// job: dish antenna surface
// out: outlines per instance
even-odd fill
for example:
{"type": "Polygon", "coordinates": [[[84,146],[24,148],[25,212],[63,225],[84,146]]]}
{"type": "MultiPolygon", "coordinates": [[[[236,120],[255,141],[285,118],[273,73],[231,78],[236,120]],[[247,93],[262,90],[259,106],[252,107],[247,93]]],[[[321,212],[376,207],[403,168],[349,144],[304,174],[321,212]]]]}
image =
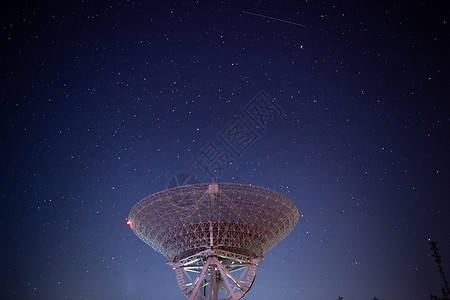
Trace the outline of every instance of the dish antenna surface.
{"type": "Polygon", "coordinates": [[[227,299],[238,300],[248,292],[254,281],[257,267],[262,263],[265,253],[276,245],[292,231],[299,218],[299,212],[295,204],[287,197],[269,189],[247,185],[227,183],[211,184],[206,183],[181,186],[165,190],[149,196],[139,202],[132,208],[127,222],[138,237],[167,258],[167,263],[173,267],[178,284],[183,294],[191,300],[222,300],[227,299]]]}

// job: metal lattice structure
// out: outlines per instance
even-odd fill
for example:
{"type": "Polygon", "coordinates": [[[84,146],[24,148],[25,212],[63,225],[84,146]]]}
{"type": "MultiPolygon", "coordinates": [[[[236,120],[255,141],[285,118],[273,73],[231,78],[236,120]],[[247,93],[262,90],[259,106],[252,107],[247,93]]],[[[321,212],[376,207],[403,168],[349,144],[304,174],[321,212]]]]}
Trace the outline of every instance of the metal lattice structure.
{"type": "Polygon", "coordinates": [[[265,253],[276,245],[294,229],[300,215],[295,204],[286,196],[265,188],[239,184],[221,183],[219,184],[198,184],[182,186],[162,191],[147,197],[135,205],[129,214],[128,223],[137,236],[157,251],[167,257],[168,264],[174,268],[176,277],[181,290],[190,300],[223,299],[239,299],[247,293],[253,283],[256,268],[262,261],[265,253]]]}

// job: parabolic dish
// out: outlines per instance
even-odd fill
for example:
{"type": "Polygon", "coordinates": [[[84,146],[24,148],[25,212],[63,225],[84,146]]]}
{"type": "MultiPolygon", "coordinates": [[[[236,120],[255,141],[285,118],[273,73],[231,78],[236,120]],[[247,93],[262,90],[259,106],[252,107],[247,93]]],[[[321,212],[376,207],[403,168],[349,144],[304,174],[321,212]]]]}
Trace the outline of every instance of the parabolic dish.
{"type": "Polygon", "coordinates": [[[129,215],[130,225],[137,236],[157,251],[167,257],[168,261],[175,262],[208,249],[218,249],[254,258],[263,258],[265,252],[271,249],[292,231],[299,218],[299,212],[295,204],[286,196],[268,189],[247,185],[230,183],[206,184],[180,186],[159,192],[149,196],[139,202],[134,206],[129,215]]]}

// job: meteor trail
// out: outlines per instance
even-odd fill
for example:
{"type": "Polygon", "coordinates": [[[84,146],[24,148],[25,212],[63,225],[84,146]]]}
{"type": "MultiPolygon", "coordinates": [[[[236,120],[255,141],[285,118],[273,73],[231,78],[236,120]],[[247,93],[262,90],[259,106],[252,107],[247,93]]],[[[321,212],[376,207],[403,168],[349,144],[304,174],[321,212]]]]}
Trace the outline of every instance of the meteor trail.
{"type": "Polygon", "coordinates": [[[290,24],[299,26],[306,27],[306,25],[301,24],[288,21],[272,17],[263,15],[250,12],[246,11],[241,11],[244,13],[252,15],[257,16],[274,20],[287,23],[290,24]]]}

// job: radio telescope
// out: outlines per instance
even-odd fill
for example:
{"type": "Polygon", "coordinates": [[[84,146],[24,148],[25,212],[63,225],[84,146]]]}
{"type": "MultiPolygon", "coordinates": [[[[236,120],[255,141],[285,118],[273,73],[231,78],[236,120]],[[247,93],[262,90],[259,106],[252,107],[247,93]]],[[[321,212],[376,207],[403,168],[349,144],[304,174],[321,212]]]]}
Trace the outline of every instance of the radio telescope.
{"type": "Polygon", "coordinates": [[[178,284],[183,294],[191,300],[238,300],[248,292],[254,281],[257,267],[262,263],[265,253],[276,245],[292,231],[299,219],[299,212],[295,204],[286,196],[268,189],[249,185],[225,183],[211,184],[206,183],[181,186],[165,190],[149,196],[139,202],[132,208],[127,222],[138,237],[167,258],[167,263],[173,267],[178,284]]]}

